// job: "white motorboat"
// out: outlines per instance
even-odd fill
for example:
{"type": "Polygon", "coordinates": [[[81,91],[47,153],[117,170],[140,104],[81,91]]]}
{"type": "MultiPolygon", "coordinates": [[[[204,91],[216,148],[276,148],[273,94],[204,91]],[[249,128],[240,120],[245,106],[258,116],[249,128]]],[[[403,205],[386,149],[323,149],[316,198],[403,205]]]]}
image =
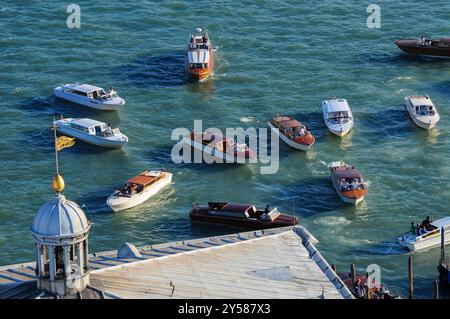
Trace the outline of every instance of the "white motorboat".
{"type": "Polygon", "coordinates": [[[111,128],[108,124],[88,118],[66,118],[52,122],[58,132],[74,137],[84,142],[104,147],[116,148],[120,148],[128,142],[128,137],[120,132],[119,128],[111,128]]]}
{"type": "Polygon", "coordinates": [[[322,103],[323,116],[326,124],[329,130],[334,134],[341,137],[349,133],[353,126],[353,116],[347,101],[346,99],[336,99],[331,100],[324,100],[322,103]]]}
{"type": "Polygon", "coordinates": [[[438,112],[433,103],[428,95],[424,96],[407,96],[404,98],[405,106],[411,118],[416,125],[421,128],[425,129],[429,129],[433,128],[440,119],[440,116],[438,112]]]}
{"type": "Polygon", "coordinates": [[[127,209],[138,205],[144,202],[157,193],[164,187],[170,184],[172,179],[172,174],[164,171],[146,171],[127,181],[124,186],[115,189],[114,193],[108,197],[106,204],[115,212],[127,209]]]}
{"type": "Polygon", "coordinates": [[[439,246],[441,243],[441,233],[443,228],[444,234],[445,243],[450,242],[450,216],[445,218],[439,219],[430,223],[427,229],[419,229],[419,233],[410,231],[404,234],[398,238],[399,244],[411,251],[416,251],[428,248],[439,246]]]}
{"type": "Polygon", "coordinates": [[[111,87],[107,93],[103,88],[81,83],[75,83],[73,84],[67,84],[54,89],[54,95],[59,98],[78,104],[100,110],[118,110],[125,104],[125,100],[117,95],[117,92],[111,87]]]}
{"type": "Polygon", "coordinates": [[[286,116],[277,116],[268,121],[268,125],[286,144],[295,149],[306,151],[310,149],[315,142],[315,139],[311,133],[307,129],[304,125],[292,117],[286,116]]]}
{"type": "Polygon", "coordinates": [[[183,138],[183,143],[202,153],[212,157],[216,163],[233,163],[246,164],[252,160],[256,160],[256,153],[251,149],[245,143],[241,144],[236,143],[233,139],[217,134],[211,133],[209,132],[199,133],[192,131],[191,134],[183,138]]]}

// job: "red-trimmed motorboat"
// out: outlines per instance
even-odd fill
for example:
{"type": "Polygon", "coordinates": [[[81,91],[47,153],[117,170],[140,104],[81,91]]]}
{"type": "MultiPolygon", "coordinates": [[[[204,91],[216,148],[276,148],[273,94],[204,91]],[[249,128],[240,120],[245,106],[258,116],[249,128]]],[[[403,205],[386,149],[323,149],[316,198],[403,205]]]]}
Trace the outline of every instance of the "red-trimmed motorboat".
{"type": "Polygon", "coordinates": [[[186,54],[186,66],[188,74],[193,78],[201,81],[206,79],[213,73],[214,63],[214,54],[212,45],[210,41],[209,36],[207,32],[203,32],[201,28],[197,28],[194,33],[190,35],[189,43],[186,54]]]}
{"type": "Polygon", "coordinates": [[[429,57],[446,58],[450,58],[450,37],[445,37],[438,40],[426,39],[425,37],[421,37],[418,39],[404,39],[396,40],[394,43],[403,51],[410,54],[424,56],[429,57]]]}
{"type": "Polygon", "coordinates": [[[364,181],[363,177],[356,168],[341,161],[336,162],[332,162],[329,166],[331,178],[334,186],[340,198],[345,202],[352,204],[357,204],[361,202],[364,198],[367,192],[367,185],[364,181]]]}
{"type": "Polygon", "coordinates": [[[269,209],[269,207],[263,210],[257,209],[253,204],[243,204],[223,202],[209,202],[207,206],[203,206],[193,205],[189,215],[192,221],[209,223],[222,224],[253,229],[261,229],[291,226],[299,223],[298,219],[293,216],[280,213],[277,208],[269,209]]]}
{"type": "Polygon", "coordinates": [[[367,296],[367,290],[366,292],[367,287],[366,283],[367,279],[366,276],[358,275],[355,276],[355,285],[353,285],[353,281],[350,273],[338,273],[338,275],[343,282],[354,296],[357,299],[398,299],[400,296],[391,294],[389,290],[383,285],[379,287],[371,287],[369,291],[369,296],[367,296]]]}
{"type": "Polygon", "coordinates": [[[245,144],[238,144],[232,139],[218,134],[205,132],[203,133],[199,133],[192,131],[190,135],[184,137],[184,143],[199,151],[200,151],[220,161],[218,162],[247,164],[250,159],[256,159],[256,153],[245,144]]]}
{"type": "Polygon", "coordinates": [[[276,116],[268,122],[269,127],[274,130],[279,137],[288,145],[293,148],[305,151],[309,150],[315,142],[314,136],[308,131],[304,125],[292,117],[284,116],[276,116]]]}

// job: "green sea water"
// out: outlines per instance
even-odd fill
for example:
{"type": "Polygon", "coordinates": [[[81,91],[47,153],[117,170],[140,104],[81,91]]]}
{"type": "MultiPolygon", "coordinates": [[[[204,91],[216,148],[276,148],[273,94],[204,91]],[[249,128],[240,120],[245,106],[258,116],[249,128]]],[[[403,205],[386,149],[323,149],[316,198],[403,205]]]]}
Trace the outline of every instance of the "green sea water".
{"type": "MultiPolygon", "coordinates": [[[[120,127],[131,141],[121,150],[105,150],[79,142],[60,153],[60,168],[66,182],[65,196],[81,205],[92,223],[90,250],[97,251],[117,249],[123,242],[150,244],[241,231],[224,227],[205,227],[190,224],[188,213],[192,204],[216,200],[253,203],[263,207],[268,203],[296,216],[319,240],[318,248],[328,261],[345,273],[354,262],[361,273],[368,264],[379,264],[382,270],[382,279],[391,291],[405,296],[407,287],[407,255],[396,243],[396,237],[407,231],[412,220],[419,222],[427,215],[439,218],[449,215],[450,191],[450,168],[448,162],[450,147],[450,61],[426,60],[405,55],[393,44],[394,39],[424,35],[436,37],[449,35],[450,4],[446,0],[418,1],[376,1],[381,9],[381,28],[367,28],[367,1],[131,1],[75,1],[81,7],[81,29],[66,27],[66,4],[54,1],[5,1],[0,2],[0,135],[0,181],[0,265],[34,260],[34,252],[29,228],[37,209],[52,197],[51,182],[55,170],[51,124],[53,116],[94,118],[120,127]],[[247,166],[175,164],[171,161],[172,130],[178,127],[192,128],[194,119],[202,119],[204,127],[265,127],[267,119],[277,113],[293,115],[306,124],[316,137],[316,143],[309,153],[299,152],[280,145],[280,169],[275,175],[260,175],[261,164],[247,166]],[[115,186],[145,169],[158,169],[164,166],[173,173],[173,185],[142,206],[113,214],[104,202],[115,186]],[[57,85],[78,81],[107,87],[114,86],[127,103],[121,112],[100,112],[57,100],[50,94],[57,85]],[[190,33],[196,26],[208,30],[215,49],[216,68],[214,76],[204,83],[189,82],[184,72],[184,50],[190,33]],[[364,202],[356,208],[342,203],[334,190],[325,164],[336,160],[343,160],[356,166],[369,183],[369,192],[364,202]],[[355,118],[355,127],[350,135],[342,139],[332,136],[323,124],[320,101],[334,96],[347,98],[355,118]],[[435,129],[427,132],[416,127],[403,109],[403,97],[412,94],[429,94],[440,112],[441,120],[435,129]]],[[[416,297],[432,297],[432,282],[437,278],[438,248],[414,254],[416,297]]]]}

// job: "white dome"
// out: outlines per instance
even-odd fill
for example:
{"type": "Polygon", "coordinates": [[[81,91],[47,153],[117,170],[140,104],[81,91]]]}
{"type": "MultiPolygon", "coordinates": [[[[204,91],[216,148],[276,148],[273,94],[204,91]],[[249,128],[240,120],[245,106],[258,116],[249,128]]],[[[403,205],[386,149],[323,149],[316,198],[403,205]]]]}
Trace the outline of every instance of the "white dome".
{"type": "Polygon", "coordinates": [[[79,235],[89,230],[90,224],[81,208],[74,202],[65,199],[65,195],[58,194],[40,208],[32,224],[31,231],[37,235],[44,236],[71,237],[79,235]]]}

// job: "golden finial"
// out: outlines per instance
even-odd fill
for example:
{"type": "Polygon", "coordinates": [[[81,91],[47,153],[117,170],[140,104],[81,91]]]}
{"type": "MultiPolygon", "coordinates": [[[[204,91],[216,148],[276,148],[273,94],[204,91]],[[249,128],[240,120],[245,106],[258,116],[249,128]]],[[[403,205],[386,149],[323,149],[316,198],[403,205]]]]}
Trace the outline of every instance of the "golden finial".
{"type": "Polygon", "coordinates": [[[52,187],[55,192],[62,192],[65,186],[65,183],[61,175],[58,174],[54,176],[52,183],[52,187]]]}

